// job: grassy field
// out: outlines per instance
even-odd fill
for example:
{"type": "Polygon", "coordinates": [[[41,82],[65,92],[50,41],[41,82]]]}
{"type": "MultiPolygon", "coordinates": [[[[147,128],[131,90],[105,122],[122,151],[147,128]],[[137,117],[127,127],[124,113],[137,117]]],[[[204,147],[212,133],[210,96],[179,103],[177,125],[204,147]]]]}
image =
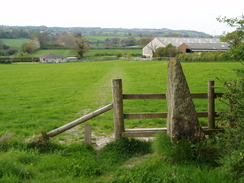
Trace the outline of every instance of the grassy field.
{"type": "Polygon", "coordinates": [[[53,53],[58,55],[62,55],[67,57],[71,57],[76,55],[75,54],[72,50],[62,49],[42,49],[44,50],[40,50],[30,55],[32,57],[38,57],[43,55],[47,53],[53,53]]]}
{"type": "MultiPolygon", "coordinates": [[[[105,62],[71,63],[59,64],[24,64],[0,65],[0,76],[2,80],[0,84],[0,98],[1,104],[0,108],[1,120],[0,122],[1,134],[10,131],[21,136],[29,136],[40,133],[42,131],[47,131],[80,117],[107,104],[111,103],[111,79],[116,78],[123,78],[123,93],[165,93],[167,82],[167,62],[158,61],[152,62],[124,61],[107,61],[105,62]]],[[[208,80],[215,80],[216,92],[223,92],[222,84],[215,77],[224,78],[230,80],[236,76],[232,69],[242,66],[237,62],[216,62],[214,63],[182,63],[192,94],[193,93],[207,92],[207,86],[208,80]]],[[[165,100],[131,100],[125,102],[125,112],[167,112],[165,100]]],[[[112,111],[90,121],[96,131],[103,133],[112,132],[113,127],[112,111]]],[[[158,127],[165,126],[165,120],[159,119],[148,120],[129,120],[125,122],[128,127],[158,127]]],[[[207,111],[207,101],[204,99],[195,99],[196,111],[207,111]]],[[[217,107],[216,111],[222,111],[227,108],[217,101],[217,107]]],[[[206,125],[206,118],[199,119],[203,125],[206,125]]]]}
{"type": "MultiPolygon", "coordinates": [[[[138,61],[115,61],[66,63],[62,64],[22,64],[0,65],[0,75],[1,79],[0,88],[0,130],[0,182],[98,182],[121,182],[174,182],[235,182],[229,177],[225,178],[221,170],[205,165],[199,165],[195,162],[179,165],[173,165],[163,161],[160,156],[146,156],[141,158],[129,159],[136,156],[151,153],[147,143],[141,143],[133,141],[124,141],[108,145],[97,153],[94,149],[81,143],[84,137],[83,132],[84,125],[51,139],[56,145],[45,144],[41,147],[26,143],[27,139],[44,131],[48,131],[67,123],[101,107],[111,103],[111,79],[122,78],[124,93],[165,93],[167,82],[167,62],[159,61],[142,62],[138,61]],[[64,143],[73,145],[60,145],[64,143]]],[[[207,80],[216,80],[216,92],[223,92],[222,84],[216,77],[232,80],[236,76],[232,69],[243,67],[239,62],[214,62],[200,63],[182,63],[189,86],[192,93],[207,92],[207,80]]],[[[136,100],[124,102],[124,112],[167,112],[165,100],[136,100]]],[[[111,135],[113,131],[112,110],[89,121],[96,135],[111,135]]],[[[126,128],[141,127],[165,127],[165,120],[156,119],[152,120],[125,120],[126,128]]],[[[207,101],[199,99],[195,101],[197,111],[207,111],[207,101]]],[[[221,103],[217,101],[217,110],[224,110],[228,109],[221,103]]],[[[201,124],[206,124],[205,120],[201,118],[201,124]]]]}
{"type": "MultiPolygon", "coordinates": [[[[91,49],[85,54],[85,58],[89,57],[93,57],[97,55],[104,56],[114,56],[117,52],[121,52],[121,53],[129,55],[130,54],[135,54],[140,55],[142,54],[142,50],[140,49],[91,49]]],[[[45,50],[40,50],[30,55],[32,57],[38,57],[45,54],[50,52],[56,54],[63,55],[69,57],[76,56],[75,52],[73,50],[61,49],[49,49],[45,50]]]]}
{"type": "Polygon", "coordinates": [[[25,38],[21,39],[0,39],[1,40],[2,40],[5,45],[6,43],[6,45],[11,47],[20,48],[21,46],[29,41],[29,39],[23,39],[25,38]]]}
{"type": "Polygon", "coordinates": [[[117,54],[115,53],[119,53],[117,52],[124,54],[130,55],[131,54],[138,55],[142,55],[142,49],[92,49],[88,51],[89,52],[85,54],[85,56],[89,56],[104,55],[104,56],[109,55],[113,55],[113,56],[117,54]]]}

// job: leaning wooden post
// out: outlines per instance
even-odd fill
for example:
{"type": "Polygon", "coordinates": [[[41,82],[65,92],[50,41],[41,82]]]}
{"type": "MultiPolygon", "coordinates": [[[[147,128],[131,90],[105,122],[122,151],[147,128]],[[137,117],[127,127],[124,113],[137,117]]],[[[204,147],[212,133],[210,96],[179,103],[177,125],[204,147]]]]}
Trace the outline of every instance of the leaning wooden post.
{"type": "Polygon", "coordinates": [[[118,140],[122,138],[122,134],[124,131],[124,120],[123,107],[123,103],[122,86],[122,80],[120,79],[113,79],[112,81],[113,95],[113,99],[114,123],[114,130],[115,140],[118,140]]]}
{"type": "Polygon", "coordinates": [[[208,128],[210,129],[214,129],[215,127],[215,100],[214,85],[214,81],[212,80],[211,79],[208,83],[208,128]]]}
{"type": "Polygon", "coordinates": [[[85,126],[85,141],[87,144],[91,144],[92,143],[91,138],[91,125],[87,123],[85,126]]]}

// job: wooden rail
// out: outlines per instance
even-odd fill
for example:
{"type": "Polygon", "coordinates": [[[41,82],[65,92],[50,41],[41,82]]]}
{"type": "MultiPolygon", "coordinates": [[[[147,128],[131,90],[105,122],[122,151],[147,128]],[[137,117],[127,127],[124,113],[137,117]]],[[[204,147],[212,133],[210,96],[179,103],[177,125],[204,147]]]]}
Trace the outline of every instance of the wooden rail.
{"type": "MultiPolygon", "coordinates": [[[[123,137],[145,137],[151,136],[157,132],[162,131],[164,132],[168,130],[164,128],[150,129],[125,129],[124,124],[124,119],[138,119],[163,118],[167,118],[167,113],[125,113],[124,115],[123,108],[123,100],[147,99],[166,99],[166,94],[123,94],[122,87],[122,79],[115,79],[112,81],[113,93],[114,115],[114,120],[115,140],[119,139],[123,137]]],[[[204,133],[208,134],[219,130],[215,128],[215,117],[218,117],[217,112],[215,112],[215,98],[222,97],[223,93],[214,93],[214,81],[208,81],[208,93],[192,93],[191,96],[194,99],[208,99],[208,112],[197,112],[198,117],[208,117],[208,128],[204,128],[204,133]]]]}
{"type": "MultiPolygon", "coordinates": [[[[165,133],[167,132],[167,128],[139,128],[137,129],[126,129],[124,130],[126,131],[122,132],[122,137],[152,137],[157,133],[161,132],[165,132],[165,133]]],[[[212,134],[216,132],[222,132],[225,130],[221,129],[215,129],[203,128],[204,134],[208,135],[212,134]]]]}
{"type": "Polygon", "coordinates": [[[110,110],[113,109],[113,104],[110,104],[93,112],[86,115],[71,122],[62,126],[47,133],[48,138],[49,137],[53,137],[57,135],[74,127],[88,120],[93,118],[110,110]]]}

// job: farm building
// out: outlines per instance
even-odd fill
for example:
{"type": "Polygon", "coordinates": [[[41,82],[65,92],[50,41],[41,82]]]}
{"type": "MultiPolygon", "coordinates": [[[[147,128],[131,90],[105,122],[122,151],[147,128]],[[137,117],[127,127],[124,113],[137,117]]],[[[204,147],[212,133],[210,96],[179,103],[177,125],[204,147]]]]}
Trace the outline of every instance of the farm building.
{"type": "Polygon", "coordinates": [[[229,44],[224,42],[219,42],[221,43],[185,43],[181,44],[178,48],[179,51],[183,53],[202,52],[207,51],[227,51],[229,46],[229,44]]]}
{"type": "Polygon", "coordinates": [[[67,62],[74,62],[78,61],[77,57],[67,57],[67,62]]]}
{"type": "Polygon", "coordinates": [[[227,44],[229,43],[222,42],[217,38],[184,38],[164,37],[158,37],[156,38],[155,38],[144,47],[142,51],[144,56],[149,57],[153,57],[153,52],[157,49],[161,47],[165,47],[169,44],[171,44],[180,50],[181,52],[186,53],[194,52],[213,51],[220,51],[218,50],[224,51],[228,50],[229,45],[227,44]]]}
{"type": "Polygon", "coordinates": [[[52,53],[48,53],[39,57],[40,63],[60,63],[67,62],[67,57],[66,57],[62,55],[57,55],[52,53]]]}

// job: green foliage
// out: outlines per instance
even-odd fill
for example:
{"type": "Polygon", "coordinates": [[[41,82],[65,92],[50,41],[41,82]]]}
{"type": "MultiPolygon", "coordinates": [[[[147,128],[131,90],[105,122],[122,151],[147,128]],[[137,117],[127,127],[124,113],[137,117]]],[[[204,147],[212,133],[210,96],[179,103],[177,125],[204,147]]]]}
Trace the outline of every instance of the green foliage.
{"type": "Polygon", "coordinates": [[[231,50],[228,50],[227,54],[227,58],[229,57],[230,59],[243,60],[244,60],[244,42],[239,43],[237,46],[234,47],[233,45],[230,49],[231,50]]]}
{"type": "Polygon", "coordinates": [[[0,56],[5,56],[14,55],[17,51],[17,49],[13,47],[11,47],[7,45],[1,40],[0,41],[0,56]]]}
{"type": "Polygon", "coordinates": [[[224,36],[221,39],[230,43],[230,48],[227,53],[230,58],[232,58],[240,60],[244,60],[244,53],[243,55],[244,45],[243,41],[244,37],[244,15],[242,15],[242,16],[234,18],[229,18],[225,17],[221,18],[222,17],[217,18],[218,21],[222,23],[225,23],[231,27],[235,27],[236,29],[235,31],[228,33],[224,36]]]}
{"type": "Polygon", "coordinates": [[[124,53],[121,51],[117,51],[115,54],[116,57],[122,57],[124,53]]]}
{"type": "Polygon", "coordinates": [[[165,47],[160,47],[157,49],[156,50],[154,53],[154,57],[174,57],[179,53],[176,48],[176,47],[171,44],[169,44],[165,47]]]}
{"type": "Polygon", "coordinates": [[[216,52],[204,52],[200,53],[184,54],[180,54],[176,55],[176,59],[180,61],[189,62],[200,62],[198,61],[204,62],[225,61],[234,60],[234,58],[229,58],[231,57],[227,56],[225,52],[218,51],[216,52]]]}
{"type": "Polygon", "coordinates": [[[244,175],[243,171],[244,167],[244,143],[243,139],[244,133],[243,131],[244,127],[244,121],[243,117],[244,111],[244,101],[243,97],[244,91],[244,69],[239,69],[235,71],[237,72],[238,79],[230,83],[226,81],[224,82],[226,87],[227,87],[227,91],[224,98],[228,99],[232,102],[233,106],[231,112],[221,114],[222,124],[225,128],[225,133],[221,137],[222,142],[217,144],[222,151],[222,157],[219,162],[221,163],[225,172],[237,178],[243,177],[244,175]],[[222,150],[223,145],[225,147],[222,150]]]}
{"type": "Polygon", "coordinates": [[[83,58],[84,54],[89,50],[89,40],[87,38],[83,37],[80,38],[75,40],[74,43],[74,50],[76,53],[78,58],[83,58]]]}

